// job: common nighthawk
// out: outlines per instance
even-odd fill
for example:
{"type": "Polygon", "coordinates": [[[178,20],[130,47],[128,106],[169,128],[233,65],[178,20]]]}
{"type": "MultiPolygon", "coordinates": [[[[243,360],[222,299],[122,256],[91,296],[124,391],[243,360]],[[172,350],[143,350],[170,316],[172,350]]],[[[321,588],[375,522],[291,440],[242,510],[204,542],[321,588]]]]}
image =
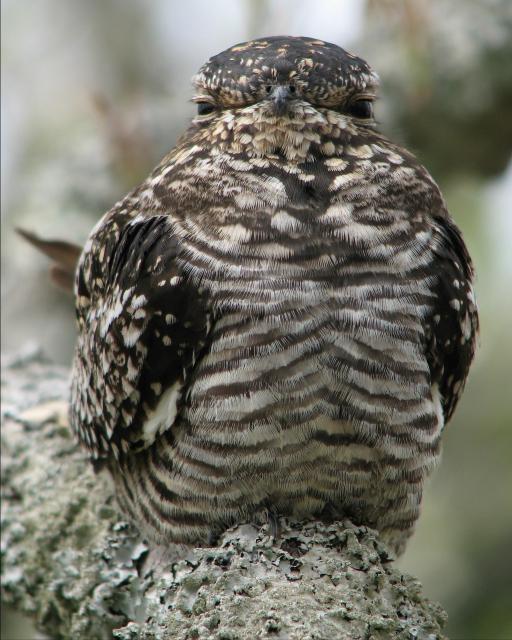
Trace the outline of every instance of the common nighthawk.
{"type": "Polygon", "coordinates": [[[468,252],[433,179],[411,154],[378,132],[372,112],[379,79],[366,62],[335,45],[309,38],[272,37],[239,44],[211,58],[194,78],[197,114],[184,137],[152,173],[97,223],[81,255],[75,283],[79,335],[72,373],[71,428],[94,459],[104,459],[114,479],[119,501],[142,531],[154,542],[205,544],[231,524],[250,519],[263,510],[292,518],[349,516],[357,523],[375,527],[397,552],[401,552],[419,514],[424,481],[439,459],[443,427],[453,414],[473,358],[478,321],[472,285],[473,269],[468,252]]]}

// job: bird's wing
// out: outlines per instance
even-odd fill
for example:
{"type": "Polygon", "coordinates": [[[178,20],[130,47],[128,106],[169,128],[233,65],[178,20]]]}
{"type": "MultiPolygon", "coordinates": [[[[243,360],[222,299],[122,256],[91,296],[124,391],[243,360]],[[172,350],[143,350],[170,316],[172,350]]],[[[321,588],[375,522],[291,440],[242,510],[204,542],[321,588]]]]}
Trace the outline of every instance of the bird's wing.
{"type": "Polygon", "coordinates": [[[210,324],[210,313],[200,292],[180,269],[178,256],[179,246],[165,215],[146,218],[139,217],[128,223],[110,246],[100,241],[95,249],[93,241],[80,263],[76,279],[77,311],[79,330],[72,377],[71,408],[71,424],[80,439],[96,458],[146,448],[153,443],[157,435],[173,425],[183,403],[187,385],[196,362],[206,345],[210,324]]]}
{"type": "Polygon", "coordinates": [[[437,260],[433,289],[434,297],[433,309],[425,327],[427,358],[431,374],[432,383],[437,385],[440,394],[445,423],[451,418],[464,386],[474,354],[478,329],[478,316],[472,284],[474,275],[471,260],[459,230],[447,216],[435,216],[434,221],[433,250],[437,260]]]}

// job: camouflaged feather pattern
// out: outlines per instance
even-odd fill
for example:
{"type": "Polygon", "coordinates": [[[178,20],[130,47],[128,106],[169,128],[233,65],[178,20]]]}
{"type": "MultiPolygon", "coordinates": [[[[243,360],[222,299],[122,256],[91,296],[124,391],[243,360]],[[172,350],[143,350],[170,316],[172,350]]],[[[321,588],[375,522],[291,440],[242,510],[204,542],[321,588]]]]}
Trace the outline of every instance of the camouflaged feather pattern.
{"type": "Polygon", "coordinates": [[[73,429],[93,458],[105,459],[114,478],[120,502],[144,533],[156,542],[206,543],[229,525],[255,516],[260,511],[293,516],[347,517],[376,528],[401,553],[418,517],[424,481],[439,459],[442,431],[460,396],[474,352],[478,321],[472,285],[473,269],[460,233],[448,214],[438,187],[416,158],[381,135],[367,111],[377,89],[377,78],[365,62],[336,46],[313,39],[282,37],[242,43],[210,59],[195,78],[196,100],[203,109],[179,143],[145,181],[103,217],[93,231],[81,257],[76,283],[79,334],[73,372],[71,415],[73,429]]]}

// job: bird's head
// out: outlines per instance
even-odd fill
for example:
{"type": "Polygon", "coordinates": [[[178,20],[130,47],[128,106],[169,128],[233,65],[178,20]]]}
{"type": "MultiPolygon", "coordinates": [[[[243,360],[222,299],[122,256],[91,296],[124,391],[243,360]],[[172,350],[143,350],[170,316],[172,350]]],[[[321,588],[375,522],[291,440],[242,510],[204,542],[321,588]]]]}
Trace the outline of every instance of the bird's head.
{"type": "Polygon", "coordinates": [[[281,155],[290,160],[305,161],[318,154],[336,155],[337,142],[344,138],[343,130],[355,131],[373,126],[373,104],[379,79],[366,62],[335,45],[311,38],[282,36],[265,38],[236,45],[213,57],[200,69],[194,80],[198,113],[193,123],[210,141],[225,151],[258,156],[281,155]]]}

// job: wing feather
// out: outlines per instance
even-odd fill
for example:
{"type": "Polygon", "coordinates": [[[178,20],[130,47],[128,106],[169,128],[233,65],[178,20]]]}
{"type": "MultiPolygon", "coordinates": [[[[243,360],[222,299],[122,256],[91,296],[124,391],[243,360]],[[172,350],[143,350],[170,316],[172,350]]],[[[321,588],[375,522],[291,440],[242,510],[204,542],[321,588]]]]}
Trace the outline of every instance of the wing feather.
{"type": "Polygon", "coordinates": [[[434,253],[437,259],[435,277],[435,303],[425,329],[427,341],[427,358],[430,369],[432,384],[438,385],[445,422],[446,424],[452,416],[463,389],[475,351],[479,322],[473,287],[473,279],[474,275],[472,263],[460,232],[448,216],[435,216],[434,221],[434,253]]]}
{"type": "Polygon", "coordinates": [[[79,332],[72,376],[71,423],[75,431],[94,457],[105,456],[112,452],[116,455],[150,446],[159,433],[173,426],[181,407],[185,390],[196,361],[205,347],[211,322],[207,302],[183,272],[178,258],[179,246],[166,216],[139,217],[127,223],[109,248],[99,253],[91,246],[93,258],[80,263],[77,281],[79,332]]]}

